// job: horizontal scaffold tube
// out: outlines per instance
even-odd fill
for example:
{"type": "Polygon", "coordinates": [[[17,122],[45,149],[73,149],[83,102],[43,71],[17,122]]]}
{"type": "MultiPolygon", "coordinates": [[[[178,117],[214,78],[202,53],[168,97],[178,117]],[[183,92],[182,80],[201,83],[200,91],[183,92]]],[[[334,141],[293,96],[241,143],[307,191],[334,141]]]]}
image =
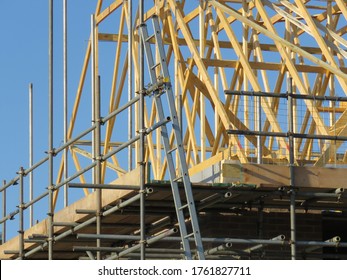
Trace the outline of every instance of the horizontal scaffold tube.
{"type": "MultiPolygon", "coordinates": [[[[202,238],[202,241],[208,243],[218,243],[251,244],[277,245],[290,245],[291,241],[286,240],[282,240],[282,235],[280,235],[273,240],[265,239],[253,239],[231,238],[202,238]]],[[[126,235],[101,234],[100,235],[92,234],[78,234],[78,238],[93,239],[99,238],[100,239],[125,240],[130,241],[140,241],[140,236],[126,235]]],[[[334,246],[343,247],[347,247],[347,242],[341,242],[337,244],[336,242],[306,241],[297,241],[297,246],[316,246],[318,245],[324,247],[336,247],[334,246]]],[[[163,239],[163,241],[174,242],[180,242],[182,238],[178,237],[167,237],[163,239]]],[[[189,238],[189,242],[194,242],[194,238],[189,238]]]]}
{"type": "Polygon", "coordinates": [[[101,189],[120,190],[139,190],[139,186],[118,185],[110,184],[97,184],[79,183],[71,183],[67,185],[71,188],[88,188],[101,189]]]}
{"type": "Polygon", "coordinates": [[[242,130],[229,129],[227,132],[229,134],[238,135],[259,136],[281,137],[285,138],[290,136],[294,138],[307,139],[332,140],[330,141],[347,141],[347,137],[345,136],[322,135],[308,134],[300,133],[280,132],[264,132],[260,131],[242,130]]]}
{"type": "Polygon", "coordinates": [[[287,92],[287,93],[262,92],[248,91],[239,91],[225,90],[224,93],[228,95],[249,96],[271,97],[276,98],[283,98],[288,99],[286,98],[291,97],[295,99],[315,100],[324,101],[336,101],[347,102],[347,97],[331,96],[319,96],[304,94],[296,94],[287,92]]]}
{"type": "MultiPolygon", "coordinates": [[[[154,243],[163,239],[178,232],[177,228],[173,228],[171,229],[166,231],[158,235],[146,240],[145,243],[149,245],[154,244],[154,243]]],[[[118,259],[121,257],[125,256],[130,253],[134,252],[140,249],[142,244],[140,242],[139,244],[120,252],[120,253],[112,255],[106,260],[113,260],[118,259]]]]}

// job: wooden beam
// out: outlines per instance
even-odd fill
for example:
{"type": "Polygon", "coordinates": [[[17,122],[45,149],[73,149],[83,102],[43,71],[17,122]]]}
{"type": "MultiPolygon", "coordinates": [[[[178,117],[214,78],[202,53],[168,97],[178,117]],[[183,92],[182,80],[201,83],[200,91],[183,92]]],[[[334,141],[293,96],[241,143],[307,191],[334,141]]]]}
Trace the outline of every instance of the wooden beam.
{"type": "Polygon", "coordinates": [[[101,13],[97,15],[96,19],[96,23],[97,25],[101,23],[104,20],[117,9],[123,4],[123,0],[117,0],[115,1],[101,12],[101,13]]]}
{"type": "Polygon", "coordinates": [[[346,21],[347,19],[347,6],[345,1],[341,0],[335,0],[336,3],[343,15],[345,19],[346,21]]]}

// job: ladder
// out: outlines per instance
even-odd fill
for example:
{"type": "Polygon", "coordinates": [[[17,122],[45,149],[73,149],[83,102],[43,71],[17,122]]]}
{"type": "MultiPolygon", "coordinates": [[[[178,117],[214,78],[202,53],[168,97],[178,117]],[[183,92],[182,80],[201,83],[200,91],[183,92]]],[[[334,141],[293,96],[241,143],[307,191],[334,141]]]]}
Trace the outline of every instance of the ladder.
{"type": "Polygon", "coordinates": [[[146,89],[146,93],[154,95],[155,104],[160,121],[165,118],[164,111],[161,99],[161,95],[166,93],[168,106],[169,108],[173,135],[174,139],[173,148],[170,147],[170,142],[168,133],[167,124],[161,125],[161,135],[163,142],[165,154],[166,155],[170,181],[181,237],[182,245],[186,259],[193,259],[190,247],[189,239],[194,239],[197,254],[196,257],[201,260],[205,259],[198,219],[190,180],[182,140],[182,136],[175,106],[174,96],[171,85],[164,47],[161,36],[161,32],[158,18],[155,14],[152,18],[154,34],[149,36],[146,24],[141,24],[139,28],[149,71],[151,85],[146,89]],[[154,38],[155,44],[159,56],[158,61],[155,65],[152,51],[151,42],[154,38]],[[180,167],[180,175],[176,177],[176,170],[173,158],[174,150],[178,155],[178,164],[180,167]],[[180,195],[178,181],[183,183],[186,202],[183,205],[180,195]],[[186,218],[191,224],[191,228],[192,232],[188,233],[186,222],[186,218]],[[161,76],[157,77],[156,70],[160,65],[160,70],[161,76]],[[190,215],[185,218],[185,213],[190,215]]]}

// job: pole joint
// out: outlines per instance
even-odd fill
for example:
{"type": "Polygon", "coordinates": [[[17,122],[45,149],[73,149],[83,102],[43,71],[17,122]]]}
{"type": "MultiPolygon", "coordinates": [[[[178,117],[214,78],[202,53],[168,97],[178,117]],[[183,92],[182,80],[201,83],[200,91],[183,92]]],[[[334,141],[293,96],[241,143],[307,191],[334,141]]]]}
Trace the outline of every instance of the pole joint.
{"type": "Polygon", "coordinates": [[[91,122],[94,124],[103,125],[105,124],[105,120],[104,122],[103,117],[100,116],[98,119],[94,120],[94,118],[91,122]]]}
{"type": "Polygon", "coordinates": [[[47,242],[52,242],[53,243],[55,241],[54,236],[53,237],[49,237],[47,238],[47,242]]]}
{"type": "Polygon", "coordinates": [[[287,193],[289,194],[287,195],[296,195],[296,188],[293,187],[295,186],[290,185],[290,188],[287,193]]]}
{"type": "Polygon", "coordinates": [[[138,243],[141,244],[148,245],[148,243],[146,239],[142,240],[139,240],[138,243]]]}
{"type": "Polygon", "coordinates": [[[137,133],[146,135],[147,134],[146,131],[147,133],[147,128],[145,127],[143,127],[143,128],[137,131],[137,133]]]}
{"type": "Polygon", "coordinates": [[[24,171],[26,170],[22,167],[20,167],[19,171],[15,173],[24,177],[28,174],[24,171]]]}
{"type": "Polygon", "coordinates": [[[51,155],[54,157],[57,155],[56,149],[54,148],[50,149],[52,150],[46,151],[45,152],[46,154],[51,155]]]}
{"type": "Polygon", "coordinates": [[[55,191],[56,187],[54,184],[49,186],[48,185],[47,190],[51,191],[55,191]]]}
{"type": "Polygon", "coordinates": [[[136,91],[136,94],[141,95],[141,94],[145,96],[148,95],[148,90],[145,88],[141,89],[143,90],[136,91]]]}
{"type": "Polygon", "coordinates": [[[105,161],[105,157],[104,159],[103,155],[99,155],[93,158],[94,161],[99,161],[101,163],[105,161]]]}
{"type": "Polygon", "coordinates": [[[26,207],[24,202],[20,204],[16,207],[19,209],[24,210],[28,207],[26,207]]]}
{"type": "Polygon", "coordinates": [[[102,217],[103,215],[103,211],[96,211],[96,212],[95,216],[98,217],[102,217]]]}

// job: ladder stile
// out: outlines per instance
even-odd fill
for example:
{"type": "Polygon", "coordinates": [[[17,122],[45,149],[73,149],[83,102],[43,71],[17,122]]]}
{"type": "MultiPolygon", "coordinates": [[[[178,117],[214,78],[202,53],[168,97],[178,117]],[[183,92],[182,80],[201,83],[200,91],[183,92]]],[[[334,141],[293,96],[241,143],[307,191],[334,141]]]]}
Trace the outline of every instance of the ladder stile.
{"type": "Polygon", "coordinates": [[[169,108],[173,133],[175,142],[172,149],[170,146],[169,136],[166,123],[161,126],[161,134],[167,161],[171,187],[181,236],[182,244],[185,254],[185,259],[193,259],[188,237],[193,237],[195,244],[198,259],[205,259],[197,213],[194,201],[191,183],[188,173],[188,166],[187,166],[180,125],[178,121],[174,96],[171,85],[164,46],[162,41],[159,21],[157,16],[152,16],[154,35],[148,37],[148,32],[146,24],[139,26],[141,38],[144,44],[145,55],[149,71],[149,75],[151,80],[151,89],[153,89],[155,104],[159,119],[165,118],[163,106],[161,98],[164,91],[167,98],[167,104],[169,108]],[[152,39],[154,39],[156,48],[159,55],[159,59],[158,63],[154,63],[154,58],[151,47],[152,39]],[[180,167],[180,175],[176,176],[176,169],[172,154],[175,150],[178,155],[178,164],[180,167]],[[185,204],[182,203],[178,181],[180,181],[183,185],[185,204]],[[155,69],[160,66],[161,76],[158,78],[155,69]],[[191,224],[191,233],[188,233],[186,221],[191,224]]]}

